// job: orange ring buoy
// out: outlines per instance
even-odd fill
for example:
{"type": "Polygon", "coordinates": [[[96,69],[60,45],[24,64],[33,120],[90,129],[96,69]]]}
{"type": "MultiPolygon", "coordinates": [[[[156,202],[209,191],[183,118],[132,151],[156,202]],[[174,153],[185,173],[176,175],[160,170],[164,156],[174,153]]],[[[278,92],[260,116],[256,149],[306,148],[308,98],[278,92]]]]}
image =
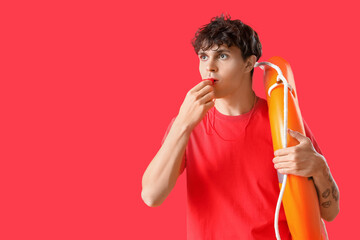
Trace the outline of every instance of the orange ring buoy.
{"type": "MultiPolygon", "coordinates": [[[[282,202],[290,232],[294,240],[326,240],[327,238],[325,227],[321,218],[318,198],[312,178],[308,178],[292,175],[288,175],[282,202]]],[[[272,67],[264,65],[264,84],[266,93],[269,112],[269,117],[274,151],[283,148],[282,140],[284,132],[284,94],[284,84],[279,84],[278,72],[272,67]],[[271,94],[267,94],[270,88],[271,94]]],[[[305,135],[304,127],[298,102],[293,74],[290,66],[288,62],[280,57],[272,57],[268,62],[272,63],[280,68],[283,75],[292,88],[287,90],[288,99],[287,128],[297,131],[305,135]]],[[[287,148],[298,144],[298,141],[287,134],[287,148]]],[[[283,183],[279,183],[280,189],[283,183]]]]}

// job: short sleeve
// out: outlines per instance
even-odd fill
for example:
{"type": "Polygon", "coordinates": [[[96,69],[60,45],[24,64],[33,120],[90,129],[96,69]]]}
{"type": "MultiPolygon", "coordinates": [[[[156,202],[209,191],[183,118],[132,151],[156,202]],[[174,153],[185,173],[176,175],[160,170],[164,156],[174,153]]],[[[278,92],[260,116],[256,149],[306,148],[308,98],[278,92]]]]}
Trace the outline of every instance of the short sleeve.
{"type": "MultiPolygon", "coordinates": [[[[171,120],[170,124],[169,124],[167,129],[162,140],[161,145],[163,144],[166,138],[169,133],[174,122],[176,117],[175,117],[171,120]]],[[[186,148],[185,150],[184,157],[183,157],[180,169],[179,176],[182,174],[185,169],[186,165],[186,148]]]]}
{"type": "Polygon", "coordinates": [[[306,120],[303,120],[304,124],[305,132],[306,136],[310,139],[315,149],[319,154],[323,155],[321,150],[316,140],[309,127],[305,121],[306,120]]]}

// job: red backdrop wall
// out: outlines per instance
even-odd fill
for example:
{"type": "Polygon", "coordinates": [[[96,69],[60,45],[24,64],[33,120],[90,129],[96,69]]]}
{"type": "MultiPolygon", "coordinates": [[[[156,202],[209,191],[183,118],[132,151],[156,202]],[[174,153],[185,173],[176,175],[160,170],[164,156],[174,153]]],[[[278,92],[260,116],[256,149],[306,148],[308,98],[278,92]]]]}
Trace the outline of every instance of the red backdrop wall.
{"type": "MultiPolygon", "coordinates": [[[[340,189],[341,212],[334,221],[327,224],[330,239],[345,239],[356,236],[357,218],[360,213],[358,183],[359,158],[357,153],[359,132],[358,97],[358,63],[360,35],[358,29],[359,16],[355,0],[333,1],[177,1],[9,1],[1,3],[1,52],[0,57],[1,95],[0,239],[186,239],[186,175],[181,176],[176,186],[161,207],[149,208],[141,200],[141,178],[146,168],[158,150],[169,121],[176,115],[187,91],[199,81],[198,62],[190,43],[198,27],[209,22],[212,17],[226,12],[252,26],[259,34],[263,47],[263,61],[277,54],[292,63],[302,113],[317,139],[340,189]]],[[[255,70],[254,87],[259,96],[264,97],[261,70],[255,70]]]]}

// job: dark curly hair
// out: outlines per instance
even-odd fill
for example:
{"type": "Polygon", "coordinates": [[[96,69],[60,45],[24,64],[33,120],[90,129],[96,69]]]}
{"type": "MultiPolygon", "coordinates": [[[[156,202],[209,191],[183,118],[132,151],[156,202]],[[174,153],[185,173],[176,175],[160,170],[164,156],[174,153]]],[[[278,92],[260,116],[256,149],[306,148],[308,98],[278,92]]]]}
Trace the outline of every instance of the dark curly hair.
{"type": "MultiPolygon", "coordinates": [[[[258,34],[249,26],[245,24],[239,20],[231,20],[231,16],[227,15],[221,14],[221,16],[212,18],[210,23],[203,26],[197,30],[194,37],[191,42],[197,55],[200,49],[205,51],[211,48],[215,45],[219,46],[224,44],[228,46],[226,47],[236,46],[240,48],[243,59],[246,60],[249,56],[254,55],[256,56],[256,60],[258,61],[262,54],[262,46],[259,40],[258,34]]],[[[253,74],[253,69],[251,72],[251,77],[253,74]]]]}

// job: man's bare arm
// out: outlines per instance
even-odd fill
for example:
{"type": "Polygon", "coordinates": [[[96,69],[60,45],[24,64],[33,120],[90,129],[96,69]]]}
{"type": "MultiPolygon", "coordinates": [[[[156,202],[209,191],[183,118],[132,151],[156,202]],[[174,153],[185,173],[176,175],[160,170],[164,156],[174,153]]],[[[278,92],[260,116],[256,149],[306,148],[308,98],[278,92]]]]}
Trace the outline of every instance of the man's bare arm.
{"type": "Polygon", "coordinates": [[[326,161],[324,157],[316,151],[310,139],[298,132],[289,130],[290,135],[298,140],[299,144],[295,146],[282,149],[275,151],[274,166],[281,174],[291,174],[304,177],[313,177],[314,183],[318,194],[321,216],[325,221],[333,221],[339,212],[339,191],[334,179],[332,177],[326,161]]]}
{"type": "Polygon", "coordinates": [[[211,80],[207,80],[201,82],[198,84],[188,92],[177,116],[163,144],[158,152],[147,168],[143,176],[142,183],[142,190],[141,195],[144,202],[149,206],[153,207],[161,205],[174,187],[181,170],[184,168],[184,156],[186,147],[193,129],[201,120],[209,109],[214,106],[214,93],[211,80]]]}
{"type": "Polygon", "coordinates": [[[159,151],[149,165],[144,174],[142,180],[142,190],[141,195],[143,200],[148,206],[153,207],[159,206],[166,198],[174,187],[183,165],[185,149],[188,142],[191,131],[180,125],[175,119],[169,133],[159,151]]]}
{"type": "Polygon", "coordinates": [[[313,177],[319,200],[321,216],[327,221],[331,221],[335,219],[335,218],[339,212],[339,191],[336,183],[331,174],[328,166],[324,159],[323,171],[320,171],[318,175],[314,175],[313,177]]]}

